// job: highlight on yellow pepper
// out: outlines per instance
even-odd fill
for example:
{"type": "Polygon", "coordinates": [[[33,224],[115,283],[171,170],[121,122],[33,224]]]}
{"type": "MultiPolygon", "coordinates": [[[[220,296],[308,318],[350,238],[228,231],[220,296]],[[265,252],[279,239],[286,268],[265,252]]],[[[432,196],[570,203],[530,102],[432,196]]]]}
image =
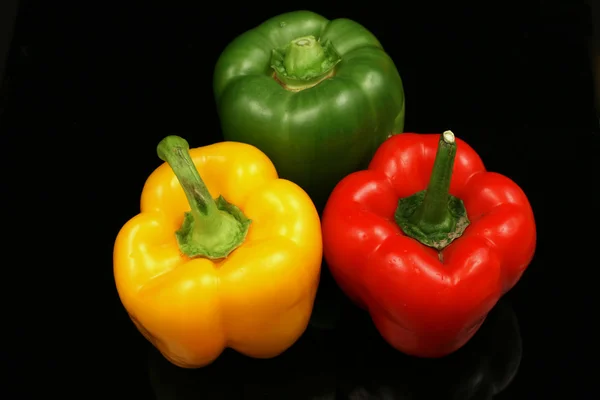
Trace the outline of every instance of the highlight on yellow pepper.
{"type": "Polygon", "coordinates": [[[237,142],[223,142],[190,150],[187,141],[177,136],[168,136],[159,143],[157,153],[164,162],[149,176],[142,191],[141,212],[126,223],[119,232],[114,247],[114,277],[121,302],[142,334],[172,363],[183,368],[197,368],[210,364],[228,347],[253,358],[273,358],[291,347],[307,328],[319,281],[322,253],[321,230],[319,216],[311,199],[297,184],[279,178],[272,162],[257,147],[237,142]]]}

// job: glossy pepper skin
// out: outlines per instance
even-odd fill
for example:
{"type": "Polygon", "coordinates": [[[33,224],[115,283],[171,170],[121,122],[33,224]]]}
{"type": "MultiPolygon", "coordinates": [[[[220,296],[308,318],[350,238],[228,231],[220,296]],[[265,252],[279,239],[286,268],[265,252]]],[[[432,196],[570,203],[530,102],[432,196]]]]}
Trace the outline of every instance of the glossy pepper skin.
{"type": "Polygon", "coordinates": [[[125,224],[119,233],[114,246],[114,276],[121,301],[137,327],[169,361],[178,366],[188,368],[202,367],[214,361],[227,346],[254,358],[270,358],[278,355],[294,344],[307,327],[319,280],[322,246],[319,216],[309,196],[295,183],[278,178],[275,167],[264,153],[249,144],[223,142],[190,150],[187,157],[187,142],[177,137],[168,137],[158,146],[161,159],[169,161],[156,169],[146,181],[141,198],[141,212],[125,224]],[[185,216],[196,224],[188,232],[182,223],[185,216]],[[205,255],[188,256],[194,252],[205,255]],[[223,197],[211,203],[218,195],[223,197]],[[236,205],[238,213],[231,211],[236,205]]]}
{"type": "Polygon", "coordinates": [[[383,49],[377,38],[360,24],[348,19],[329,20],[310,11],[298,11],[279,15],[240,35],[227,46],[218,60],[214,74],[214,92],[223,134],[226,140],[240,141],[257,146],[273,161],[280,176],[293,181],[306,190],[320,211],[334,186],[347,174],[366,167],[376,149],[392,132],[401,133],[404,127],[405,105],[402,81],[393,61],[383,49]]]}
{"type": "Polygon", "coordinates": [[[532,259],[536,243],[536,230],[533,212],[525,193],[509,178],[486,170],[481,159],[471,147],[448,131],[443,134],[406,134],[393,136],[381,145],[367,169],[347,176],[335,188],[326,206],[322,220],[325,257],[333,276],[344,292],[357,304],[368,311],[379,332],[390,345],[407,354],[422,357],[442,357],[460,348],[473,336],[501,296],[515,285],[532,259]],[[430,216],[439,214],[438,223],[423,223],[426,206],[430,216]],[[409,203],[415,199],[422,205],[412,209],[401,206],[409,203]],[[411,222],[413,227],[402,228],[398,221],[411,222]]]}

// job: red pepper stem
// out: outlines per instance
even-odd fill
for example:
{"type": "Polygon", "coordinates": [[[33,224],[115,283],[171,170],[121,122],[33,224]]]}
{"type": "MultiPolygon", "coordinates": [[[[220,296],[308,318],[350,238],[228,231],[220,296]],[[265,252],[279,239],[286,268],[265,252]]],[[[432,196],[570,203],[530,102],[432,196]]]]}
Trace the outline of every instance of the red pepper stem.
{"type": "Polygon", "coordinates": [[[425,232],[439,229],[439,226],[447,224],[449,215],[448,205],[450,185],[456,152],[456,144],[454,134],[450,131],[446,131],[440,136],[436,156],[428,185],[423,202],[411,219],[414,223],[419,223],[425,232]]]}
{"type": "Polygon", "coordinates": [[[216,259],[225,257],[242,244],[246,236],[250,223],[239,208],[229,203],[222,197],[213,199],[194,164],[189,152],[189,145],[186,140],[178,136],[168,136],[161,141],[157,147],[157,152],[160,159],[168,163],[177,178],[190,205],[190,211],[185,214],[184,221],[181,227],[176,233],[177,240],[181,251],[190,258],[200,256],[212,259],[216,259]]]}
{"type": "Polygon", "coordinates": [[[449,191],[457,148],[454,134],[450,131],[445,131],[440,137],[435,160],[427,189],[399,201],[395,216],[396,221],[405,234],[428,246],[441,250],[457,238],[461,236],[469,223],[466,211],[462,200],[450,195],[449,191]]]}

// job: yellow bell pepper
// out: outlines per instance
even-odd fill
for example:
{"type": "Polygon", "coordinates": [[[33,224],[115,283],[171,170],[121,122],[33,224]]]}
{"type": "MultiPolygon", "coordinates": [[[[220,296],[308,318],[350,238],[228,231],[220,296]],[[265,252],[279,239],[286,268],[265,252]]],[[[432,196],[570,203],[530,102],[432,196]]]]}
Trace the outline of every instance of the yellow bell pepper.
{"type": "Polygon", "coordinates": [[[224,142],[190,150],[187,141],[175,135],[162,140],[157,150],[164,163],[151,174],[143,188],[140,213],[122,226],[114,246],[114,276],[121,301],[137,328],[173,364],[186,368],[197,368],[212,363],[227,346],[253,358],[269,358],[279,355],[296,342],[308,325],[319,281],[322,252],[321,230],[319,216],[309,196],[296,184],[279,178],[274,166],[264,153],[251,145],[234,142],[224,142]]]}

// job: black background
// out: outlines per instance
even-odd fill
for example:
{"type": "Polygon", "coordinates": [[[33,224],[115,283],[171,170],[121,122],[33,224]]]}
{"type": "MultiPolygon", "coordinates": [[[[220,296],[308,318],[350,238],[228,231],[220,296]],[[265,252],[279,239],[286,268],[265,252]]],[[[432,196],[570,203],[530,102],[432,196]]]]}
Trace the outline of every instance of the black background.
{"type": "MultiPolygon", "coordinates": [[[[503,364],[484,368],[490,348],[503,355],[515,350],[497,350],[518,340],[490,321],[486,332],[455,357],[436,363],[421,363],[383,350],[366,317],[346,303],[335,331],[309,331],[300,349],[273,363],[251,364],[228,353],[214,369],[223,369],[189,376],[168,370],[157,377],[148,368],[150,347],[130,322],[118,298],[112,275],[112,245],[119,228],[139,211],[139,196],[145,179],[160,162],[154,150],[160,138],[173,133],[185,136],[193,147],[221,140],[212,91],[212,69],[222,49],[237,35],[279,13],[307,7],[329,18],[355,19],[374,33],[394,60],[403,79],[407,101],[406,131],[429,133],[451,129],[477,150],[489,168],[515,180],[530,197],[538,226],[538,249],[533,263],[496,312],[516,316],[523,350],[517,376],[496,399],[566,398],[594,398],[598,330],[592,326],[597,312],[597,259],[593,237],[598,218],[597,174],[599,145],[597,115],[594,108],[591,44],[593,28],[590,6],[578,1],[481,2],[477,5],[422,2],[332,2],[297,7],[275,2],[211,3],[191,5],[186,2],[137,3],[21,1],[1,91],[0,126],[2,134],[2,200],[6,234],[3,263],[3,359],[10,373],[2,377],[10,398],[19,399],[31,391],[85,399],[92,395],[153,399],[150,377],[186,399],[184,385],[199,398],[226,398],[207,394],[216,388],[237,398],[282,398],[305,398],[316,378],[342,399],[351,391],[370,391],[375,398],[430,398],[432,387],[441,390],[434,398],[450,398],[451,387],[492,389],[503,364]],[[404,396],[380,394],[392,387],[404,396]],[[277,391],[268,384],[286,381],[277,391]]],[[[325,279],[325,290],[336,288],[325,279]]]]}

